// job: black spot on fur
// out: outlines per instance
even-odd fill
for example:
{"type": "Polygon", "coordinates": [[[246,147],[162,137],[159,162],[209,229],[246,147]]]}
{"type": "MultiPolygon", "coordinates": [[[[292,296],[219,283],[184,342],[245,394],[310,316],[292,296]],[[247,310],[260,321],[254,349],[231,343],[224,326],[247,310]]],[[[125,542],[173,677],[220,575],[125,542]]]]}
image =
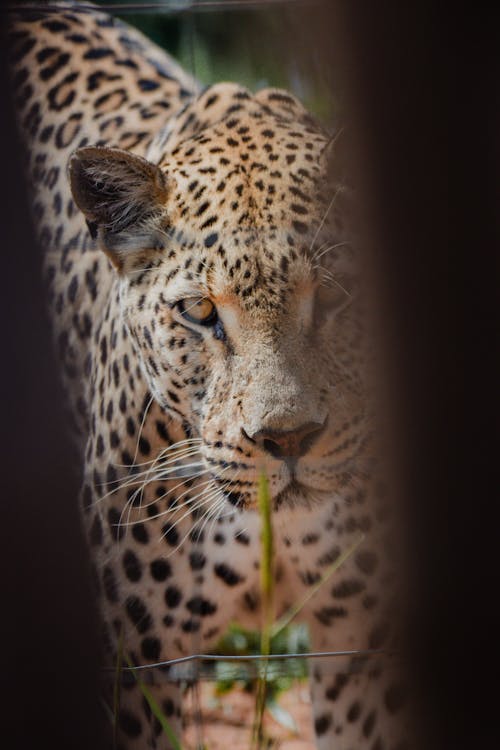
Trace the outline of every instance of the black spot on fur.
{"type": "Polygon", "coordinates": [[[87,50],[83,56],[84,59],[89,60],[93,60],[102,59],[106,57],[115,56],[113,50],[109,48],[104,48],[94,48],[87,50]]]}
{"type": "Polygon", "coordinates": [[[57,111],[61,111],[70,105],[74,99],[76,95],[74,88],[69,88],[69,85],[73,83],[78,77],[79,73],[74,72],[67,75],[62,81],[49,90],[47,97],[50,109],[57,111]]]}
{"type": "Polygon", "coordinates": [[[112,603],[118,602],[118,590],[115,576],[113,571],[111,567],[105,566],[102,573],[102,579],[103,583],[104,591],[108,599],[112,603]]]}
{"type": "Polygon", "coordinates": [[[323,714],[315,719],[314,725],[316,734],[318,736],[325,734],[329,728],[331,724],[331,714],[323,714]]]}
{"type": "Polygon", "coordinates": [[[180,603],[182,599],[182,594],[180,590],[176,586],[172,585],[167,588],[165,592],[165,599],[166,603],[169,608],[173,608],[177,607],[180,603]]]}
{"type": "Polygon", "coordinates": [[[190,619],[190,620],[183,622],[181,625],[182,630],[187,633],[193,633],[197,632],[200,628],[201,623],[197,620],[190,619]]]}
{"type": "Polygon", "coordinates": [[[214,566],[214,571],[216,576],[220,578],[229,586],[234,586],[246,579],[225,563],[219,563],[214,566]]]}
{"type": "Polygon", "coordinates": [[[243,531],[241,530],[236,532],[234,537],[235,541],[247,547],[250,543],[250,537],[243,531]]]}
{"type": "Polygon", "coordinates": [[[44,81],[48,81],[60,70],[66,66],[70,59],[70,53],[60,53],[51,64],[41,69],[39,74],[41,79],[44,81]]]}
{"type": "Polygon", "coordinates": [[[389,634],[389,626],[385,623],[381,623],[373,628],[370,634],[369,639],[369,648],[373,649],[377,649],[382,648],[386,641],[389,634]]]}
{"type": "Polygon", "coordinates": [[[189,555],[189,561],[191,569],[196,571],[198,570],[202,570],[205,565],[206,561],[206,557],[201,551],[197,550],[193,550],[189,555]]]}
{"type": "Polygon", "coordinates": [[[175,526],[167,522],[163,527],[162,531],[167,543],[174,548],[178,544],[179,540],[179,534],[175,526]]]}
{"type": "Polygon", "coordinates": [[[329,607],[322,607],[320,610],[314,611],[314,615],[317,620],[322,624],[328,627],[330,627],[336,619],[341,618],[345,618],[348,613],[346,609],[342,607],[334,606],[329,607]]]}
{"type": "Polygon", "coordinates": [[[173,701],[169,698],[166,698],[162,703],[163,714],[164,713],[166,717],[170,717],[174,715],[175,710],[175,706],[173,701]]]}
{"type": "Polygon", "coordinates": [[[139,79],[137,83],[142,92],[146,92],[155,90],[159,88],[160,84],[156,81],[149,79],[139,79]]]}
{"type": "Polygon", "coordinates": [[[171,565],[167,560],[161,559],[156,559],[151,562],[150,567],[150,571],[153,578],[158,581],[163,581],[172,575],[171,565]]]}
{"type": "Polygon", "coordinates": [[[120,525],[121,519],[121,514],[115,507],[111,507],[108,512],[108,521],[110,528],[111,533],[113,538],[117,541],[121,540],[125,534],[123,526],[120,525]]]}
{"type": "Polygon", "coordinates": [[[140,736],[142,732],[142,728],[141,723],[137,717],[129,711],[122,708],[119,713],[119,726],[126,735],[131,738],[136,738],[140,736]]]}
{"type": "Polygon", "coordinates": [[[133,596],[129,596],[125,603],[125,608],[128,616],[136,628],[139,634],[143,634],[152,627],[152,618],[143,602],[139,597],[133,596]]]}
{"type": "Polygon", "coordinates": [[[123,557],[123,565],[125,573],[127,577],[130,581],[135,582],[139,581],[142,575],[142,565],[137,557],[133,551],[127,550],[123,557]]]}
{"type": "Polygon", "coordinates": [[[218,234],[216,233],[212,233],[206,237],[204,241],[205,247],[209,248],[211,247],[217,242],[218,238],[218,234]]]}
{"type": "Polygon", "coordinates": [[[57,33],[62,31],[69,30],[68,24],[62,21],[54,20],[47,20],[41,25],[50,31],[57,33]]]}
{"type": "Polygon", "coordinates": [[[346,717],[348,722],[353,723],[358,719],[361,713],[361,708],[360,703],[356,701],[352,704],[351,704],[347,712],[346,717]]]}
{"type": "Polygon", "coordinates": [[[151,451],[151,447],[149,441],[145,438],[141,436],[139,440],[139,449],[142,455],[149,455],[151,451]]]}
{"type": "Polygon", "coordinates": [[[160,658],[161,646],[159,639],[155,637],[147,637],[142,640],[141,649],[142,653],[145,659],[152,662],[158,662],[160,658]]]}
{"type": "Polygon", "coordinates": [[[355,561],[357,566],[360,571],[367,575],[373,574],[377,567],[378,561],[376,554],[367,550],[358,552],[355,557],[355,561]]]}
{"type": "Polygon", "coordinates": [[[349,678],[345,673],[340,673],[336,676],[334,684],[329,687],[325,692],[326,698],[331,701],[337,701],[340,696],[343,689],[349,682],[349,678]]]}
{"type": "Polygon", "coordinates": [[[365,589],[365,585],[362,581],[354,580],[348,580],[346,579],[335,585],[332,590],[332,596],[335,598],[347,598],[355,595],[361,592],[365,589]]]}
{"type": "Polygon", "coordinates": [[[135,523],[132,527],[132,535],[136,541],[142,544],[146,544],[149,540],[149,534],[144,524],[142,523],[135,523]]]}
{"type": "Polygon", "coordinates": [[[186,608],[193,614],[202,616],[207,616],[213,614],[217,609],[217,605],[209,600],[204,598],[200,596],[195,596],[189,600],[186,604],[186,608]]]}
{"type": "Polygon", "coordinates": [[[373,731],[375,724],[376,714],[373,710],[366,718],[363,723],[362,728],[363,733],[364,737],[368,739],[371,735],[373,731]]]}

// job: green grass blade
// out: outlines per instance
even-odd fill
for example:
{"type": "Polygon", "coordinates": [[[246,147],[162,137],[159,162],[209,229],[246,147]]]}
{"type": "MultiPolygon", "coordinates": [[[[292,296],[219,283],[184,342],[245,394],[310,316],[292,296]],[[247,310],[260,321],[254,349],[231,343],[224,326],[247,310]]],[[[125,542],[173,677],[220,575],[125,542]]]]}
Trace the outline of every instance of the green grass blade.
{"type": "Polygon", "coordinates": [[[258,500],[259,504],[259,510],[262,522],[261,537],[261,590],[263,617],[263,624],[261,645],[263,654],[270,655],[270,631],[274,617],[273,608],[274,585],[273,564],[274,551],[272,521],[272,504],[267,477],[262,472],[259,478],[258,500]]]}
{"type": "MultiPolygon", "coordinates": [[[[273,568],[273,558],[274,552],[272,522],[272,503],[267,476],[262,472],[259,477],[258,498],[258,506],[262,524],[261,531],[261,573],[260,577],[263,621],[260,646],[261,654],[268,658],[271,650],[271,630],[274,617],[273,608],[274,583],[273,568]]],[[[257,681],[256,706],[251,746],[259,749],[264,745],[263,727],[263,718],[266,705],[267,689],[267,660],[265,660],[257,681]]]]}

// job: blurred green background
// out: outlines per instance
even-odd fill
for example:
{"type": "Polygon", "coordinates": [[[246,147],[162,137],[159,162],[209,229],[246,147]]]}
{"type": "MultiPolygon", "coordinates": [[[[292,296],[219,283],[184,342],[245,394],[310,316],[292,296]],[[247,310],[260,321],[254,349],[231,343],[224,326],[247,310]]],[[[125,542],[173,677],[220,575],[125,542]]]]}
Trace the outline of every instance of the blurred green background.
{"type": "Polygon", "coordinates": [[[333,126],[338,106],[334,101],[331,92],[333,87],[327,57],[328,33],[324,26],[322,9],[326,0],[299,0],[256,2],[220,0],[216,2],[181,0],[163,0],[162,9],[148,9],[146,0],[141,11],[125,5],[137,6],[142,0],[101,0],[98,4],[108,6],[117,5],[113,13],[140,30],[171,54],[204,85],[226,80],[236,81],[254,91],[267,86],[276,86],[290,90],[327,126],[333,126]]]}

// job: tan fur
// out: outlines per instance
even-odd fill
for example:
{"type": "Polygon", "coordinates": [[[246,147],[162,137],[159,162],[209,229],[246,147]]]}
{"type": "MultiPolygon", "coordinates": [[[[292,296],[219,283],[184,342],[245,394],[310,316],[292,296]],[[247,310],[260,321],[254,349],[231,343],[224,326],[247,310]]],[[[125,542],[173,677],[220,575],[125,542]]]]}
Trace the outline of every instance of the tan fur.
{"type": "MultiPolygon", "coordinates": [[[[357,258],[346,219],[348,194],[330,135],[286,92],[269,88],[254,94],[236,84],[220,83],[201,92],[168,56],[135,31],[98,12],[63,6],[60,11],[27,21],[18,20],[13,29],[14,78],[21,129],[26,143],[35,219],[43,251],[51,321],[72,416],[75,441],[82,457],[82,517],[91,550],[103,623],[107,666],[115,664],[119,642],[133,663],[151,663],[209,649],[233,618],[249,627],[259,622],[259,517],[255,510],[259,472],[265,468],[272,492],[276,551],[276,615],[310,594],[332,563],[363,534],[363,544],[300,611],[310,626],[313,650],[363,649],[388,645],[391,628],[387,605],[390,564],[383,545],[388,526],[384,499],[371,477],[372,442],[363,320],[356,295],[357,258]],[[185,300],[210,299],[217,314],[205,325],[185,317],[185,300]]],[[[376,664],[358,676],[359,662],[344,663],[342,680],[331,671],[331,662],[317,662],[312,680],[317,741],[320,750],[395,747],[401,731],[394,715],[394,677],[376,664]]],[[[171,748],[136,689],[123,690],[118,720],[121,744],[129,750],[171,748]]],[[[180,698],[176,684],[152,669],[150,690],[175,730],[179,732],[180,698]]]]}

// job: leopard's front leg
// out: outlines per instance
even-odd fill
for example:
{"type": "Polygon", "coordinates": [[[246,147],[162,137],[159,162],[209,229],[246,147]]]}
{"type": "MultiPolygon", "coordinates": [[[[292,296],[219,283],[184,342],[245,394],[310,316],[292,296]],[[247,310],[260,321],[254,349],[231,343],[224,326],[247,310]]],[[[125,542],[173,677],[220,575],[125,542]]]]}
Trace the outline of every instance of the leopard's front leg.
{"type": "Polygon", "coordinates": [[[403,715],[406,698],[404,690],[393,666],[381,658],[355,656],[349,658],[333,657],[329,659],[317,659],[311,666],[311,686],[315,735],[317,750],[410,750],[409,737],[403,715]]]}
{"type": "Polygon", "coordinates": [[[407,725],[407,691],[398,660],[391,654],[394,626],[378,598],[373,594],[368,577],[360,575],[360,569],[369,558],[360,552],[312,598],[308,614],[312,652],[346,652],[350,654],[311,659],[310,671],[314,726],[318,750],[401,750],[410,748],[410,732],[407,725]]]}
{"type": "Polygon", "coordinates": [[[310,658],[310,676],[317,750],[401,750],[404,746],[400,717],[406,697],[387,652],[391,651],[396,624],[388,606],[392,589],[387,562],[377,535],[361,532],[359,523],[346,533],[347,524],[341,519],[331,523],[329,510],[325,507],[324,516],[304,513],[299,523],[277,525],[276,544],[286,570],[286,581],[280,589],[288,591],[288,598],[279,604],[286,611],[292,605],[301,608],[296,618],[305,620],[309,627],[311,652],[348,652],[343,656],[315,657],[310,658]]]}

